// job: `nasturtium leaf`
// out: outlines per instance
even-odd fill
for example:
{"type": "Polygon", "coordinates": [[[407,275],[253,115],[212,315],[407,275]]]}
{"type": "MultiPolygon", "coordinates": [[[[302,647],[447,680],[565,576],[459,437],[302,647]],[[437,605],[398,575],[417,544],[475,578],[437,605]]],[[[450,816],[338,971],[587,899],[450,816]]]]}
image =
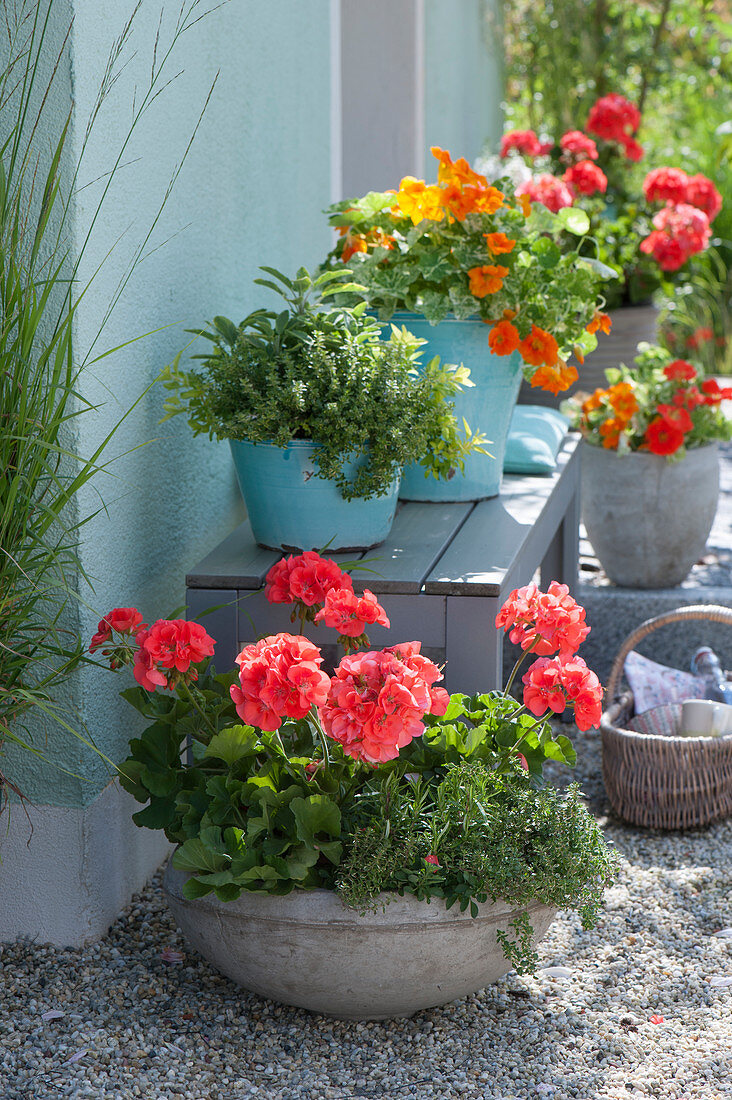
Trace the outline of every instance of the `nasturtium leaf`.
{"type": "Polygon", "coordinates": [[[532,250],[538,258],[541,267],[548,270],[556,266],[559,262],[561,258],[561,253],[557,245],[552,239],[542,236],[537,239],[532,245],[532,250]]]}
{"type": "Polygon", "coordinates": [[[433,323],[438,323],[444,319],[450,310],[450,300],[447,294],[436,290],[427,290],[422,293],[420,297],[420,309],[426,319],[433,323]]]}
{"type": "Polygon", "coordinates": [[[579,236],[583,236],[589,232],[590,224],[589,218],[585,211],[576,207],[564,207],[555,215],[556,221],[560,227],[573,234],[579,236]]]}

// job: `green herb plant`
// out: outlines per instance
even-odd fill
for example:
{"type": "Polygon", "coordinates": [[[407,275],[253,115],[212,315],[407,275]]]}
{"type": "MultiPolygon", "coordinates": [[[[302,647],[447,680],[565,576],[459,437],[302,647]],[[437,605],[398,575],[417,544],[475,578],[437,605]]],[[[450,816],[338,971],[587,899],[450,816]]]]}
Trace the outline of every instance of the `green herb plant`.
{"type": "Polygon", "coordinates": [[[485,454],[485,437],[456,420],[450,398],[462,387],[472,385],[465,367],[440,363],[437,357],[420,367],[420,340],[394,326],[387,340],[378,321],[366,314],[366,304],[325,309],[329,296],[357,291],[346,269],[324,273],[314,279],[302,268],[293,280],[272,268],[262,268],[271,277],[254,280],[281,295],[288,307],[278,313],[259,308],[237,325],[223,317],[214,317],[213,330],[197,333],[212,343],[200,370],[181,369],[181,352],[163,374],[164,385],[171,393],[165,403],[165,418],[185,412],[195,434],[208,433],[210,437],[286,446],[293,440],[313,440],[317,476],[335,481],[345,499],[385,495],[405,464],[418,460],[427,474],[447,478],[463,468],[466,455],[475,450],[485,454]],[[354,477],[344,474],[343,463],[360,457],[354,477]]]}

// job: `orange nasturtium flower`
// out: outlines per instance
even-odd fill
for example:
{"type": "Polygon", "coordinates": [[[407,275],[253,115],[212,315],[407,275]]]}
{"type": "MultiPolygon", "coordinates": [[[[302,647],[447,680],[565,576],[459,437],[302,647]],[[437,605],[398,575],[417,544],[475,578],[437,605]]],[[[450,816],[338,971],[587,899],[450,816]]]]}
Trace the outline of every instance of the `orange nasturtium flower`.
{"type": "Polygon", "coordinates": [[[427,186],[425,182],[410,176],[406,176],[401,180],[399,190],[396,196],[397,206],[403,215],[410,217],[414,225],[425,219],[437,221],[442,220],[444,214],[440,204],[441,194],[441,189],[433,185],[427,186]]]}
{"type": "Polygon", "coordinates": [[[441,205],[454,217],[459,221],[463,221],[467,214],[471,212],[473,208],[468,196],[465,193],[462,187],[457,182],[450,182],[441,187],[441,205]]]}
{"type": "Polygon", "coordinates": [[[608,335],[611,330],[611,319],[608,314],[597,311],[591,322],[587,325],[586,330],[588,333],[593,334],[599,330],[608,335]]]}
{"type": "Polygon", "coordinates": [[[350,258],[356,253],[360,252],[364,253],[368,251],[366,239],[363,235],[357,234],[353,234],[348,230],[341,255],[342,262],[347,263],[350,258]]]}
{"type": "Polygon", "coordinates": [[[531,203],[529,197],[525,194],[517,196],[518,201],[521,208],[525,217],[529,216],[531,212],[531,203]]]}
{"type": "Polygon", "coordinates": [[[514,352],[518,348],[520,341],[519,333],[513,324],[506,319],[494,324],[489,334],[488,340],[491,351],[496,355],[508,355],[514,352]]]}
{"type": "Polygon", "coordinates": [[[489,233],[484,234],[489,252],[495,255],[510,253],[516,245],[516,239],[509,239],[505,233],[501,232],[489,233]]]}
{"type": "Polygon", "coordinates": [[[582,413],[587,414],[601,407],[602,402],[602,398],[606,395],[607,391],[601,388],[597,388],[591,396],[585,400],[582,406],[582,413]]]}
{"type": "Polygon", "coordinates": [[[551,334],[533,324],[530,333],[520,343],[519,350],[524,361],[529,365],[538,366],[544,365],[553,366],[558,362],[558,347],[557,342],[551,334]]]}
{"type": "Polygon", "coordinates": [[[509,274],[509,269],[500,265],[484,265],[469,270],[470,290],[475,297],[481,298],[501,290],[504,278],[509,274]]]}
{"type": "Polygon", "coordinates": [[[432,146],[430,152],[439,161],[438,174],[438,182],[447,184],[455,182],[459,185],[469,184],[486,187],[487,183],[486,178],[472,169],[466,159],[462,157],[453,162],[450,153],[436,146],[432,146]]]}
{"type": "Polygon", "coordinates": [[[618,418],[627,422],[630,420],[639,407],[631,384],[627,382],[620,382],[610,387],[608,391],[609,402],[615,413],[618,418]]]}
{"type": "Polygon", "coordinates": [[[470,204],[473,211],[481,213],[493,214],[503,206],[505,196],[500,190],[492,186],[472,185],[465,185],[463,189],[465,195],[470,204]]]}
{"type": "Polygon", "coordinates": [[[614,449],[618,446],[620,434],[626,424],[620,419],[616,417],[607,420],[600,424],[599,428],[599,432],[603,439],[603,447],[607,449],[614,449]]]}
{"type": "Polygon", "coordinates": [[[578,373],[576,367],[567,365],[563,360],[557,359],[556,365],[542,365],[535,372],[531,379],[531,387],[538,387],[555,395],[571,386],[578,379],[578,373]]]}

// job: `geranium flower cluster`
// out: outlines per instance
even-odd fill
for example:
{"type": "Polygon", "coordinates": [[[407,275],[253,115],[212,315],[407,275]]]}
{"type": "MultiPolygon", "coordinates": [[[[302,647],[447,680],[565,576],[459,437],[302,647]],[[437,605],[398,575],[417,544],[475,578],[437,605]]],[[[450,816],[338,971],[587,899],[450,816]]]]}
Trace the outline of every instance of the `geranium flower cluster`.
{"type": "Polygon", "coordinates": [[[326,594],[324,606],[315,616],[315,622],[323,622],[325,626],[338,630],[339,640],[347,643],[346,649],[356,648],[369,643],[365,632],[366,625],[378,624],[387,628],[391,625],[383,608],[379,603],[375,595],[368,589],[364,589],[364,594],[361,598],[349,588],[332,589],[326,594]]]}
{"type": "Polygon", "coordinates": [[[353,585],[350,575],[342,570],[332,559],[323,558],[314,551],[306,551],[302,554],[281,559],[268,571],[265,582],[265,596],[270,603],[294,604],[291,621],[299,617],[314,622],[316,613],[323,605],[329,591],[335,589],[352,591],[353,585]]]}
{"type": "Polygon", "coordinates": [[[509,633],[510,640],[537,659],[523,676],[523,705],[538,718],[550,709],[555,713],[562,713],[568,705],[574,709],[576,723],[583,731],[599,724],[602,702],[602,688],[596,675],[576,652],[591,630],[585,620],[585,610],[570,596],[568,586],[552,581],[546,594],[533,583],[512,592],[496,617],[496,627],[509,633]]]}
{"type": "Polygon", "coordinates": [[[511,642],[539,656],[543,656],[558,652],[565,654],[574,653],[586,638],[590,630],[585,621],[585,610],[569,595],[569,587],[553,580],[545,594],[533,583],[513,591],[496,617],[496,627],[508,631],[511,642]]]}
{"type": "Polygon", "coordinates": [[[642,159],[644,151],[634,137],[641,124],[641,115],[637,108],[621,95],[614,93],[599,98],[590,110],[586,126],[587,130],[607,142],[611,142],[621,146],[627,159],[636,162],[642,159]]]}
{"type": "Polygon", "coordinates": [[[374,594],[366,588],[362,597],[354,593],[352,578],[331,559],[323,558],[314,551],[307,551],[297,556],[282,559],[269,570],[265,583],[265,596],[270,603],[294,603],[292,622],[298,616],[305,620],[320,623],[339,631],[338,642],[344,645],[346,651],[368,645],[368,638],[365,632],[366,626],[378,624],[388,628],[390,624],[385,612],[374,594]]]}
{"type": "Polygon", "coordinates": [[[689,445],[698,446],[715,439],[729,438],[730,426],[721,409],[722,400],[732,400],[732,387],[720,387],[715,379],[701,377],[692,363],[681,359],[671,360],[668,354],[657,348],[650,350],[651,361],[645,361],[641,355],[637,360],[639,368],[632,372],[624,370],[622,379],[605,389],[598,389],[583,401],[575,413],[575,424],[589,442],[607,449],[646,450],[661,456],[676,455],[689,445]]]}
{"type": "Polygon", "coordinates": [[[335,671],[327,701],[319,713],[326,733],[341,744],[348,755],[368,763],[375,764],[397,758],[399,750],[424,731],[423,717],[427,714],[444,715],[449,703],[449,694],[443,689],[433,685],[443,677],[436,665],[420,653],[420,643],[415,641],[377,651],[361,653],[344,657],[335,671]]]}
{"type": "Polygon", "coordinates": [[[115,608],[101,620],[89,646],[90,653],[100,649],[109,660],[110,668],[116,669],[133,662],[133,676],[145,690],[154,691],[158,686],[172,691],[178,684],[194,682],[198,677],[198,671],[194,666],[214,654],[215,642],[199,623],[181,619],[172,620],[160,619],[149,628],[136,608],[115,608]]]}
{"type": "Polygon", "coordinates": [[[313,706],[318,707],[327,700],[331,678],[321,670],[322,658],[319,648],[304,637],[283,632],[263,639],[244,648],[234,660],[239,667],[239,684],[231,685],[230,692],[237,713],[244,722],[270,732],[280,727],[284,718],[300,719],[305,717],[313,706]]]}
{"type": "Polygon", "coordinates": [[[707,249],[711,235],[709,219],[703,211],[686,203],[675,205],[669,203],[653,217],[654,230],[640,243],[640,249],[644,254],[652,255],[664,271],[676,271],[692,256],[707,249]]]}

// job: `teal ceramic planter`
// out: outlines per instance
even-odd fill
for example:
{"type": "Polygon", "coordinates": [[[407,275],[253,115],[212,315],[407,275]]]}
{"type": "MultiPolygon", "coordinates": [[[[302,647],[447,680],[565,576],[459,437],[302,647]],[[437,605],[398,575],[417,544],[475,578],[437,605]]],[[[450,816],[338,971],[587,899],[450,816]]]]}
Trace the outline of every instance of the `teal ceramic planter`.
{"type": "MultiPolygon", "coordinates": [[[[316,476],[312,441],[293,441],[284,449],[271,444],[229,440],[240,489],[244,498],[255,539],[261,545],[269,548],[291,550],[319,550],[327,545],[328,551],[369,549],[385,540],[393,523],[400,481],[396,479],[387,495],[368,499],[345,500],[334,482],[316,476]]],[[[342,464],[344,471],[351,478],[364,458],[342,464]]]]}
{"type": "Polygon", "coordinates": [[[443,362],[461,363],[470,369],[473,387],[464,390],[453,398],[458,420],[466,419],[472,431],[481,431],[491,442],[485,446],[493,455],[472,454],[466,459],[464,475],[458,472],[448,481],[425,477],[424,468],[415,463],[405,467],[399,496],[405,499],[424,501],[470,501],[496,496],[500,491],[505,447],[513,409],[516,403],[522,375],[522,361],[518,351],[509,356],[496,356],[491,352],[488,342],[489,328],[481,320],[448,318],[434,327],[421,315],[401,311],[393,316],[393,323],[405,327],[416,336],[427,341],[421,353],[423,363],[438,354],[443,362]]]}

